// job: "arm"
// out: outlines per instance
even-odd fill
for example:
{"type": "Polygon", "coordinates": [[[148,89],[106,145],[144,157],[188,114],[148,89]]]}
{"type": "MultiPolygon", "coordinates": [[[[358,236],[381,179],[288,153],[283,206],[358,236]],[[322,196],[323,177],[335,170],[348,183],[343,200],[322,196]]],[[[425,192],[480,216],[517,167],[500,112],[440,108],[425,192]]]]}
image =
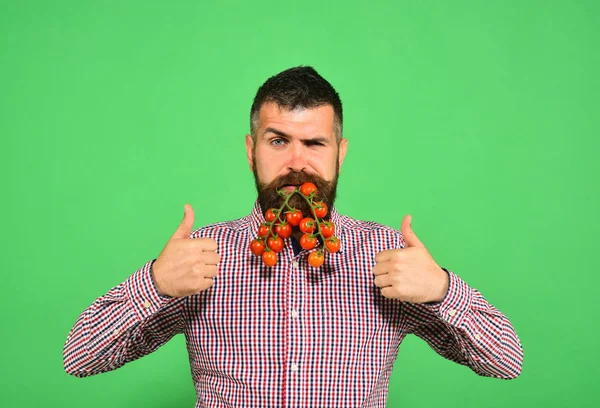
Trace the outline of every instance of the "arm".
{"type": "Polygon", "coordinates": [[[80,315],[68,335],[63,351],[64,367],[67,373],[79,377],[85,377],[113,370],[154,351],[184,329],[183,307],[186,299],[159,295],[152,277],[153,260],[148,262],[125,281],[112,289],[105,295],[97,299],[85,310],[80,315]]]}
{"type": "Polygon", "coordinates": [[[469,367],[479,375],[505,379],[517,378],[521,371],[523,356],[522,346],[509,319],[497,309],[486,301],[479,291],[470,287],[456,275],[443,267],[449,276],[448,292],[442,302],[430,304],[403,303],[408,332],[414,334],[423,339],[439,354],[448,359],[469,367]]]}

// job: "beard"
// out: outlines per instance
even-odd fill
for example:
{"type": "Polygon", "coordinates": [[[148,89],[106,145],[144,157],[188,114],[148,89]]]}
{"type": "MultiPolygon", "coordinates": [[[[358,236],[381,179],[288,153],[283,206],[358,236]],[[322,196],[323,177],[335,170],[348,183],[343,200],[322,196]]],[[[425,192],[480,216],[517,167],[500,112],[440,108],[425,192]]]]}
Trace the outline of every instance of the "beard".
{"type": "MultiPolygon", "coordinates": [[[[263,216],[270,207],[278,209],[282,207],[286,199],[285,195],[279,195],[276,191],[287,185],[294,185],[299,186],[306,182],[312,182],[318,189],[312,202],[323,201],[329,209],[323,220],[330,220],[330,210],[335,202],[339,173],[339,160],[336,159],[336,173],[333,180],[328,181],[316,174],[308,174],[303,171],[298,172],[292,171],[285,175],[277,178],[267,184],[261,182],[256,171],[256,160],[253,156],[253,172],[258,196],[258,200],[263,216]]],[[[299,209],[303,213],[304,217],[313,217],[310,211],[310,206],[306,199],[302,197],[300,192],[292,195],[288,201],[288,205],[293,208],[299,209]]],[[[290,210],[286,207],[283,212],[290,210]]]]}

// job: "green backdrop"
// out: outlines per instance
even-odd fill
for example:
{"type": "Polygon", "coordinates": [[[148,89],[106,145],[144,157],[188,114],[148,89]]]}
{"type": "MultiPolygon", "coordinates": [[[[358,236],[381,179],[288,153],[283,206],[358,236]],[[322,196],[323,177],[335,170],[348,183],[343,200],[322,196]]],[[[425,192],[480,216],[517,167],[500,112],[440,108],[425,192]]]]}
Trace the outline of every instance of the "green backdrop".
{"type": "Polygon", "coordinates": [[[80,312],[159,253],[181,220],[184,202],[194,205],[197,227],[248,215],[255,198],[254,182],[245,158],[244,137],[249,127],[248,113],[256,90],[268,77],[294,65],[311,64],[342,94],[349,150],[341,171],[337,207],[343,214],[399,228],[403,215],[413,214],[412,227],[440,265],[456,272],[510,318],[525,348],[522,376],[510,381],[479,377],[467,368],[439,357],[421,339],[411,336],[403,342],[390,383],[388,407],[581,407],[599,404],[598,274],[594,257],[599,221],[600,1],[307,1],[299,2],[107,1],[14,1],[0,3],[0,129],[3,184],[2,205],[2,260],[0,405],[4,407],[193,407],[195,399],[183,336],[179,335],[156,352],[115,371],[81,380],[64,373],[61,347],[80,312]]]}

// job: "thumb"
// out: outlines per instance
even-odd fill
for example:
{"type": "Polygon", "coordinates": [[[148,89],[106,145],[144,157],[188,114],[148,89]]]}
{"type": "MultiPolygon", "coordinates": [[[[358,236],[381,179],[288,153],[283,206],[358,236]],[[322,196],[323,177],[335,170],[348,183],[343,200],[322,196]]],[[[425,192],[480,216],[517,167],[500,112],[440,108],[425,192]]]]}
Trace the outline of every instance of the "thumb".
{"type": "Polygon", "coordinates": [[[409,214],[405,216],[402,222],[401,227],[401,232],[407,247],[425,247],[424,245],[418,238],[411,227],[412,215],[409,214]]]}
{"type": "Polygon", "coordinates": [[[188,204],[184,204],[184,217],[181,223],[173,235],[171,239],[184,239],[189,238],[189,236],[193,227],[194,221],[194,213],[193,208],[188,204]]]}

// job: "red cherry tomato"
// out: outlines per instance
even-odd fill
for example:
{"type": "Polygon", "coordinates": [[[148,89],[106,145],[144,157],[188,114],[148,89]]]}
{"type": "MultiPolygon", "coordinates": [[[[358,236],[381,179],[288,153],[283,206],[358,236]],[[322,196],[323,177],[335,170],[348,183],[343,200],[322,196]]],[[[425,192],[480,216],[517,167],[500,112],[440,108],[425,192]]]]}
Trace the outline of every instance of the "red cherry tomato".
{"type": "Polygon", "coordinates": [[[333,236],[325,240],[326,249],[327,248],[330,252],[334,253],[338,251],[339,251],[341,244],[340,240],[337,237],[333,236]]]}
{"type": "Polygon", "coordinates": [[[265,251],[262,256],[263,263],[267,266],[274,266],[277,262],[277,255],[278,254],[273,251],[265,251]]]}
{"type": "Polygon", "coordinates": [[[328,221],[324,221],[320,223],[320,231],[324,238],[328,238],[332,236],[333,235],[335,230],[335,226],[332,222],[328,221]]]}
{"type": "Polygon", "coordinates": [[[268,209],[265,215],[265,218],[267,222],[273,222],[276,218],[276,214],[273,210],[278,211],[275,209],[268,209]]]}
{"type": "Polygon", "coordinates": [[[267,244],[270,249],[275,252],[280,252],[283,248],[283,242],[282,238],[278,237],[271,237],[267,240],[267,244]]]}
{"type": "Polygon", "coordinates": [[[263,224],[259,227],[258,234],[261,237],[266,237],[269,233],[269,226],[263,224]]]}
{"type": "Polygon", "coordinates": [[[289,224],[293,226],[298,226],[303,218],[304,218],[302,213],[300,210],[296,209],[295,210],[287,212],[286,215],[286,219],[289,224]]]}
{"type": "Polygon", "coordinates": [[[300,188],[300,191],[303,195],[308,196],[313,192],[316,194],[317,190],[317,188],[314,183],[310,182],[306,182],[302,184],[300,188]]]}
{"type": "Polygon", "coordinates": [[[275,228],[276,234],[282,238],[285,239],[289,237],[291,235],[292,229],[291,225],[287,223],[283,223],[285,224],[277,224],[275,228]]]}
{"type": "Polygon", "coordinates": [[[320,218],[324,218],[327,213],[328,209],[327,205],[324,202],[320,201],[315,203],[316,208],[310,210],[314,217],[320,218]]]}
{"type": "Polygon", "coordinates": [[[311,233],[315,231],[315,222],[312,218],[308,217],[301,219],[300,225],[299,227],[302,232],[307,233],[311,233]]]}
{"type": "Polygon", "coordinates": [[[317,242],[317,240],[315,236],[311,236],[307,234],[303,234],[301,237],[300,242],[301,247],[307,250],[311,250],[312,249],[316,246],[317,242]]]}
{"type": "Polygon", "coordinates": [[[320,251],[315,251],[311,253],[310,253],[308,257],[308,261],[311,266],[316,268],[320,266],[324,263],[324,254],[320,251]]]}
{"type": "Polygon", "coordinates": [[[255,239],[251,242],[251,252],[255,255],[259,256],[263,254],[265,250],[265,246],[263,242],[261,240],[255,239]]]}

